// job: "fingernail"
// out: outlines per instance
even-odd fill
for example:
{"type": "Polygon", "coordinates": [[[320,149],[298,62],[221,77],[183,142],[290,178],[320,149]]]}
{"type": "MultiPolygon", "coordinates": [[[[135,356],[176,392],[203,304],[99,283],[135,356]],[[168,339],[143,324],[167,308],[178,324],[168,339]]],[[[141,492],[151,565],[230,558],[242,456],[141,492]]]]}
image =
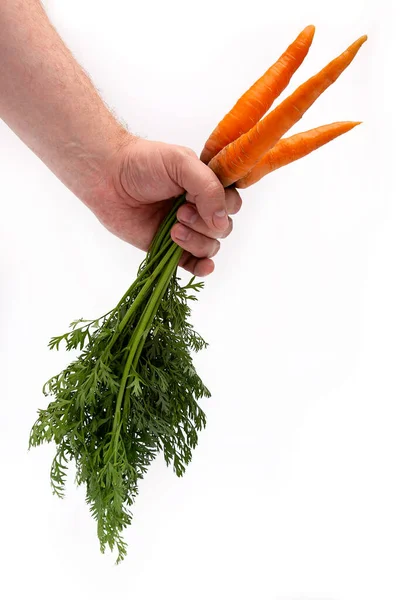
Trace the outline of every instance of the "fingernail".
{"type": "Polygon", "coordinates": [[[189,206],[183,206],[181,210],[179,215],[179,219],[189,224],[193,224],[197,219],[198,215],[196,210],[193,207],[189,206]]]}
{"type": "Polygon", "coordinates": [[[227,214],[225,210],[219,210],[214,213],[213,220],[214,226],[219,230],[223,231],[228,228],[229,223],[227,214]]]}
{"type": "Polygon", "coordinates": [[[190,232],[189,229],[182,225],[178,225],[175,229],[175,237],[180,240],[184,241],[187,240],[188,237],[190,232]]]}

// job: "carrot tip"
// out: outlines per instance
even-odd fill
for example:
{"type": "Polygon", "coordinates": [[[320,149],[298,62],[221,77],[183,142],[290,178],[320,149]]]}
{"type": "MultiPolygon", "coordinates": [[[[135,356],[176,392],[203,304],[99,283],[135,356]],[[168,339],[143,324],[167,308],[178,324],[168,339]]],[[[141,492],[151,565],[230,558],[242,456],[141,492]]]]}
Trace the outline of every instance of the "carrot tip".
{"type": "Polygon", "coordinates": [[[315,32],[315,26],[311,24],[312,25],[308,25],[303,31],[303,33],[310,33],[310,35],[314,36],[315,32]]]}
{"type": "Polygon", "coordinates": [[[346,122],[338,123],[338,125],[342,124],[346,131],[349,131],[359,125],[363,123],[361,122],[348,121],[346,122]]]}
{"type": "Polygon", "coordinates": [[[368,40],[368,36],[366,35],[364,35],[359,38],[359,39],[355,41],[353,45],[358,48],[359,48],[368,40]]]}

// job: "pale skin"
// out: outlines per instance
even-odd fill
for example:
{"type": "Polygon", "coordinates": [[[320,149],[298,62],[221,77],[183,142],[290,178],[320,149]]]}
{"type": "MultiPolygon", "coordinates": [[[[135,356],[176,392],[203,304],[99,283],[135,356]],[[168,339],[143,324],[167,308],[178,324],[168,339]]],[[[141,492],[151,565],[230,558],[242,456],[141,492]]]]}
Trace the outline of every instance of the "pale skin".
{"type": "Polygon", "coordinates": [[[189,148],[141,139],[130,134],[109,111],[87,75],[74,58],[50,22],[39,0],[0,0],[0,116],[19,137],[94,214],[107,229],[122,239],[143,250],[147,249],[161,221],[169,210],[174,198],[186,191],[186,203],[178,210],[178,222],[171,231],[172,239],[184,249],[181,266],[202,278],[214,270],[213,258],[219,250],[220,240],[232,231],[232,215],[239,211],[242,203],[238,192],[232,188],[225,190],[215,175],[189,148]]]}

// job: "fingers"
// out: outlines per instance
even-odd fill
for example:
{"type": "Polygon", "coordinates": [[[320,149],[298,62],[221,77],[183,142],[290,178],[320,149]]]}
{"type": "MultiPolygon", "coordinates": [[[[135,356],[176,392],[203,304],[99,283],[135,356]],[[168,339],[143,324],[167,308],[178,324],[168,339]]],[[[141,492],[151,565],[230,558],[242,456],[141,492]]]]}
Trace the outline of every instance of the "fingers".
{"type": "Polygon", "coordinates": [[[217,239],[218,238],[222,239],[228,236],[232,232],[233,226],[232,218],[228,218],[228,226],[226,230],[222,232],[218,232],[209,228],[200,216],[195,206],[188,204],[184,204],[178,211],[177,215],[178,221],[192,230],[209,238],[217,239]]]}
{"type": "Polygon", "coordinates": [[[171,161],[166,161],[167,170],[175,182],[185,190],[187,203],[180,207],[177,214],[178,223],[174,225],[171,231],[171,237],[184,251],[179,265],[197,276],[203,277],[213,272],[215,263],[210,259],[216,255],[220,247],[219,238],[224,238],[231,233],[233,225],[232,220],[228,215],[236,214],[240,210],[242,202],[238,191],[233,187],[225,189],[211,169],[200,161],[193,152],[185,148],[176,148],[171,161]]]}
{"type": "Polygon", "coordinates": [[[226,202],[225,190],[214,173],[194,155],[183,153],[175,167],[177,183],[187,192],[186,197],[187,201],[195,205],[199,214],[210,230],[218,232],[226,231],[228,224],[228,214],[226,202]]]}
{"type": "MultiPolygon", "coordinates": [[[[232,218],[228,217],[228,227],[223,231],[217,231],[210,229],[199,213],[196,206],[189,203],[187,203],[179,208],[177,215],[179,223],[175,224],[171,231],[171,238],[186,251],[181,259],[181,266],[198,276],[203,277],[211,273],[214,269],[214,265],[210,258],[214,257],[219,250],[220,244],[216,238],[225,238],[230,234],[233,228],[232,218]]],[[[236,214],[240,209],[242,202],[239,194],[235,188],[230,188],[226,190],[226,205],[228,214],[236,214]]]]}
{"type": "MultiPolygon", "coordinates": [[[[171,231],[172,239],[185,250],[191,253],[194,257],[201,258],[207,257],[208,258],[215,256],[219,249],[220,245],[216,238],[225,238],[230,234],[233,228],[232,218],[228,217],[228,227],[223,231],[216,231],[209,228],[207,224],[201,217],[196,206],[187,203],[179,208],[177,215],[179,223],[175,224],[171,231]]],[[[231,215],[239,211],[241,204],[241,200],[239,195],[236,190],[232,189],[226,192],[226,202],[227,210],[231,215]]]]}
{"type": "Polygon", "coordinates": [[[174,225],[171,231],[171,237],[178,245],[195,257],[200,258],[211,258],[216,255],[220,247],[220,242],[217,240],[206,236],[191,229],[185,225],[179,223],[174,225]]]}
{"type": "Polygon", "coordinates": [[[209,258],[199,259],[193,256],[189,252],[184,252],[181,258],[179,265],[184,269],[190,272],[194,275],[198,277],[205,277],[211,274],[214,270],[215,265],[213,261],[209,258]]]}
{"type": "Polygon", "coordinates": [[[233,215],[238,213],[241,208],[242,204],[242,200],[239,193],[237,189],[232,187],[230,187],[225,190],[226,198],[226,202],[228,214],[233,215]]]}
{"type": "MultiPolygon", "coordinates": [[[[225,238],[231,233],[233,226],[232,219],[228,217],[228,227],[223,231],[218,231],[210,229],[200,215],[196,206],[188,203],[179,208],[177,215],[178,221],[193,230],[210,238],[225,238]]],[[[236,189],[232,188],[226,190],[226,204],[228,214],[236,214],[240,209],[242,201],[236,189]]]]}

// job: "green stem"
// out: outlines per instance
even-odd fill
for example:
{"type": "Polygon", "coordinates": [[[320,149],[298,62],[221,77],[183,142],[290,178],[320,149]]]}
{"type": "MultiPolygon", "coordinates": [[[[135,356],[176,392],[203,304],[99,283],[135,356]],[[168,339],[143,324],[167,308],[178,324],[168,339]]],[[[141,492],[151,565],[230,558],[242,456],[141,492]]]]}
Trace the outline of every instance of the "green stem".
{"type": "Polygon", "coordinates": [[[130,307],[122,320],[119,324],[110,342],[104,352],[108,352],[113,346],[121,332],[140,307],[160,273],[168,263],[171,258],[179,247],[174,243],[152,273],[148,277],[147,281],[130,307]]]}
{"type": "Polygon", "coordinates": [[[166,231],[169,231],[168,225],[171,219],[171,217],[175,220],[176,210],[175,206],[174,204],[169,213],[165,217],[161,223],[155,236],[150,246],[148,253],[150,257],[154,256],[162,246],[162,243],[164,239],[166,231]]]}
{"type": "MultiPolygon", "coordinates": [[[[124,302],[128,296],[132,294],[133,290],[141,284],[143,279],[147,276],[149,271],[160,258],[165,251],[171,249],[169,248],[173,245],[173,241],[171,237],[170,243],[166,243],[157,253],[157,254],[148,261],[143,268],[138,274],[134,282],[128,289],[114,309],[105,314],[104,317],[110,314],[110,316],[103,326],[107,326],[113,316],[118,310],[124,302]]],[[[147,253],[147,257],[149,256],[147,253]]]]}
{"type": "Polygon", "coordinates": [[[133,336],[133,343],[131,344],[130,351],[125,364],[120,387],[117,399],[112,432],[112,436],[115,436],[115,448],[117,447],[118,437],[116,433],[120,420],[120,413],[126,385],[133,360],[143,337],[154,315],[155,308],[158,308],[157,304],[161,301],[163,294],[167,288],[170,280],[178,264],[182,251],[181,247],[175,246],[169,261],[164,270],[148,302],[145,310],[140,319],[133,336]]]}
{"type": "MultiPolygon", "coordinates": [[[[111,320],[126,300],[126,299],[142,282],[148,275],[148,273],[161,258],[163,254],[167,253],[169,255],[171,248],[175,245],[170,235],[170,231],[176,219],[176,214],[178,209],[185,201],[185,196],[181,195],[177,200],[170,212],[169,212],[160,226],[156,234],[146,255],[145,264],[142,270],[138,272],[136,279],[121,298],[115,308],[106,313],[101,317],[92,321],[93,323],[102,319],[108,316],[108,318],[103,324],[104,329],[109,324],[111,320]]],[[[109,351],[115,342],[119,334],[136,311],[142,300],[155,278],[147,281],[145,285],[118,326],[112,339],[105,351],[109,351]],[[136,303],[140,296],[140,300],[137,305],[136,303]],[[131,308],[135,305],[135,309],[131,308]]],[[[88,326],[88,323],[77,329],[81,330],[88,326]]],[[[159,271],[157,266],[156,270],[159,271]]]]}
{"type": "Polygon", "coordinates": [[[164,244],[169,237],[170,239],[170,231],[176,219],[176,214],[179,208],[185,201],[185,195],[181,195],[177,200],[171,210],[167,215],[161,225],[150,247],[149,252],[149,256],[152,257],[164,244]]]}
{"type": "Polygon", "coordinates": [[[142,281],[154,265],[162,256],[174,243],[171,237],[169,238],[157,253],[148,261],[149,254],[146,255],[146,262],[143,268],[138,274],[133,284],[128,289],[115,307],[100,317],[87,322],[80,327],[74,328],[74,331],[78,331],[82,330],[96,322],[100,321],[108,316],[108,319],[101,325],[105,328],[129,295],[131,295],[133,291],[142,281]]]}
{"type": "MultiPolygon", "coordinates": [[[[171,278],[169,278],[166,282],[165,286],[159,296],[159,299],[154,308],[149,320],[150,326],[153,321],[156,315],[161,303],[170,284],[171,278]]],[[[147,335],[143,335],[141,341],[134,358],[131,369],[131,373],[136,370],[137,365],[141,355],[146,339],[147,335]]],[[[182,249],[176,259],[176,263],[175,272],[177,267],[179,260],[182,254],[183,250],[182,249]]],[[[126,394],[128,390],[125,390],[125,394],[126,394]]],[[[132,337],[134,337],[135,331],[132,337]]]]}
{"type": "MultiPolygon", "coordinates": [[[[181,195],[177,200],[173,207],[161,224],[155,236],[147,253],[144,261],[145,265],[142,270],[138,272],[136,279],[121,298],[115,308],[107,312],[103,316],[74,329],[75,331],[84,329],[94,323],[106,317],[109,318],[103,323],[103,327],[107,326],[115,314],[135,288],[142,284],[142,280],[146,278],[148,273],[151,269],[159,260],[166,251],[169,251],[174,243],[170,235],[170,231],[176,219],[176,214],[178,209],[185,201],[185,196],[181,195]]],[[[121,329],[127,324],[125,322],[121,329]]]]}

